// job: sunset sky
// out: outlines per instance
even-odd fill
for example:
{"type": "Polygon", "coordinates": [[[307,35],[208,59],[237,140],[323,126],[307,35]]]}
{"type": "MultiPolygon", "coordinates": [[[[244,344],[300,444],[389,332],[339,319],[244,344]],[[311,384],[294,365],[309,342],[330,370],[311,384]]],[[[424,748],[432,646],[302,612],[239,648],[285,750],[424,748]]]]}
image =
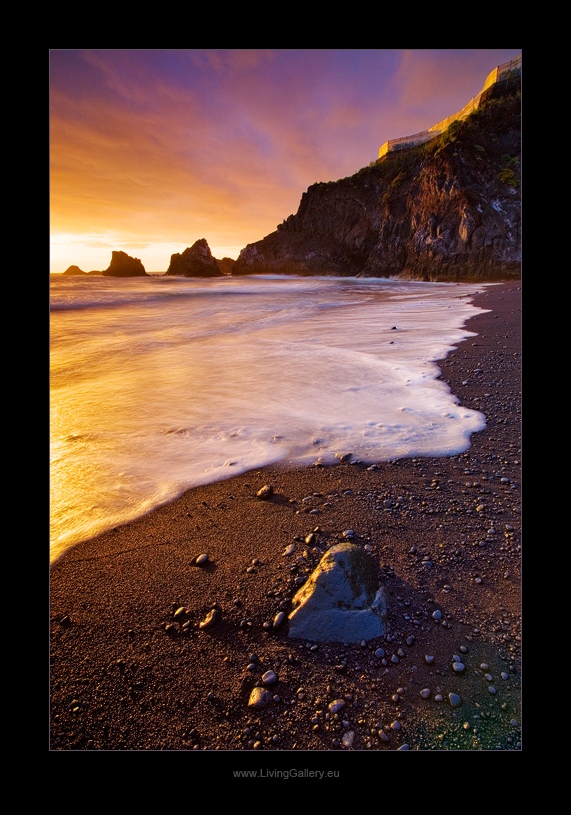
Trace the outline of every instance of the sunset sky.
{"type": "Polygon", "coordinates": [[[85,271],[107,269],[114,249],[141,259],[146,271],[167,271],[171,255],[206,237],[214,257],[237,257],[243,247],[264,237],[298,208],[302,194],[315,182],[336,180],[353,174],[376,159],[380,145],[388,140],[417,133],[460,110],[481,88],[490,70],[520,54],[522,49],[435,50],[431,49],[185,50],[50,50],[49,54],[50,114],[50,271],[63,273],[72,263],[85,271]]]}

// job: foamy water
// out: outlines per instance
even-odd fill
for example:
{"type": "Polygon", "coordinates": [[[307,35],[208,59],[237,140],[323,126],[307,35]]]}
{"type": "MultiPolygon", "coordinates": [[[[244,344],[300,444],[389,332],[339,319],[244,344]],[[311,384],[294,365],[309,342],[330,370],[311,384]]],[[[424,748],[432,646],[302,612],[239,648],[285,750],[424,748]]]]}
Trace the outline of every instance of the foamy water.
{"type": "Polygon", "coordinates": [[[336,452],[347,452],[372,463],[400,457],[453,455],[468,448],[471,434],[484,428],[485,416],[463,406],[438,377],[437,361],[473,333],[465,330],[466,321],[479,311],[469,301],[479,287],[472,285],[347,278],[300,278],[260,276],[200,280],[160,276],[126,279],[51,275],[51,462],[50,551],[52,560],[72,544],[139,516],[193,486],[219,480],[270,463],[311,465],[318,459],[331,463],[336,452]]]}

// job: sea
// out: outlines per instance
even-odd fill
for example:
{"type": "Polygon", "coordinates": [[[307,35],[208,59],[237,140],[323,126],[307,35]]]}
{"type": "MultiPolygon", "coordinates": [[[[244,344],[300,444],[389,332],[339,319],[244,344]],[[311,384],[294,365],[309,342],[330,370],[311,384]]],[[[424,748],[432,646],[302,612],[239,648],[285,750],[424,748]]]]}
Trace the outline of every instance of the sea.
{"type": "Polygon", "coordinates": [[[199,279],[152,274],[144,278],[50,275],[50,561],[55,560],[72,545],[145,514],[192,487],[217,481],[270,464],[301,466],[336,463],[339,456],[350,452],[355,460],[372,464],[404,457],[450,456],[467,450],[471,435],[485,428],[485,416],[466,405],[440,380],[438,362],[475,333],[467,329],[467,320],[483,310],[472,305],[473,296],[484,286],[370,278],[306,277],[263,275],[199,279]]]}

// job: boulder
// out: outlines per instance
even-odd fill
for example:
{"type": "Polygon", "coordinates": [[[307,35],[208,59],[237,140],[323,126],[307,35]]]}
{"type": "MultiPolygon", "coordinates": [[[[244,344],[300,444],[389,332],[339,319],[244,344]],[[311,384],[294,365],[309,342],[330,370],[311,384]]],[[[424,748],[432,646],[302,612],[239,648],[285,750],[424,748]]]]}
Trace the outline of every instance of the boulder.
{"type": "Polygon", "coordinates": [[[223,275],[216,260],[212,255],[206,239],[200,239],[194,243],[192,247],[185,249],[183,253],[178,253],[171,255],[171,260],[166,275],[173,275],[191,277],[219,277],[223,275]]]}
{"type": "Polygon", "coordinates": [[[100,273],[105,276],[127,277],[140,276],[148,276],[140,259],[134,258],[121,251],[112,251],[112,257],[111,262],[108,268],[100,273]]]}
{"type": "Polygon", "coordinates": [[[369,640],[384,635],[386,630],[386,601],[384,593],[378,583],[377,567],[373,559],[356,545],[348,542],[334,546],[324,554],[317,567],[306,582],[293,598],[293,610],[289,616],[289,637],[319,642],[343,642],[352,643],[369,640]]]}

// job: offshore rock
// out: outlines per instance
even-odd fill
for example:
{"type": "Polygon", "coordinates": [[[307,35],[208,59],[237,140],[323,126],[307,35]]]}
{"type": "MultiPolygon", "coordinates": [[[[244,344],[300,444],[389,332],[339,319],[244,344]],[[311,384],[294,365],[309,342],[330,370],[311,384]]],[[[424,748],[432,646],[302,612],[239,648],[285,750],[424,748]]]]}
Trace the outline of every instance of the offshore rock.
{"type": "Polygon", "coordinates": [[[132,257],[122,251],[112,251],[112,258],[109,267],[100,273],[104,276],[130,277],[139,276],[148,276],[140,259],[132,257]]]}
{"type": "Polygon", "coordinates": [[[70,265],[63,274],[66,275],[85,275],[88,273],[83,271],[76,265],[70,265]]]}
{"type": "Polygon", "coordinates": [[[376,564],[370,556],[356,545],[349,543],[342,543],[333,547],[324,554],[316,569],[292,600],[293,610],[289,616],[289,637],[306,639],[317,642],[341,642],[354,643],[379,637],[385,634],[386,604],[384,593],[378,584],[376,564]]]}
{"type": "Polygon", "coordinates": [[[519,195],[521,147],[521,107],[519,91],[511,91],[490,99],[462,122],[456,120],[447,130],[428,144],[389,154],[347,178],[314,184],[302,195],[297,213],[286,218],[273,233],[243,248],[231,274],[277,274],[385,277],[439,281],[496,280],[517,279],[521,274],[521,204],[519,195]]]}
{"type": "Polygon", "coordinates": [[[170,275],[192,277],[219,277],[224,275],[220,269],[216,260],[212,255],[206,239],[200,239],[182,253],[178,253],[171,255],[171,259],[169,267],[165,274],[170,275]]]}

